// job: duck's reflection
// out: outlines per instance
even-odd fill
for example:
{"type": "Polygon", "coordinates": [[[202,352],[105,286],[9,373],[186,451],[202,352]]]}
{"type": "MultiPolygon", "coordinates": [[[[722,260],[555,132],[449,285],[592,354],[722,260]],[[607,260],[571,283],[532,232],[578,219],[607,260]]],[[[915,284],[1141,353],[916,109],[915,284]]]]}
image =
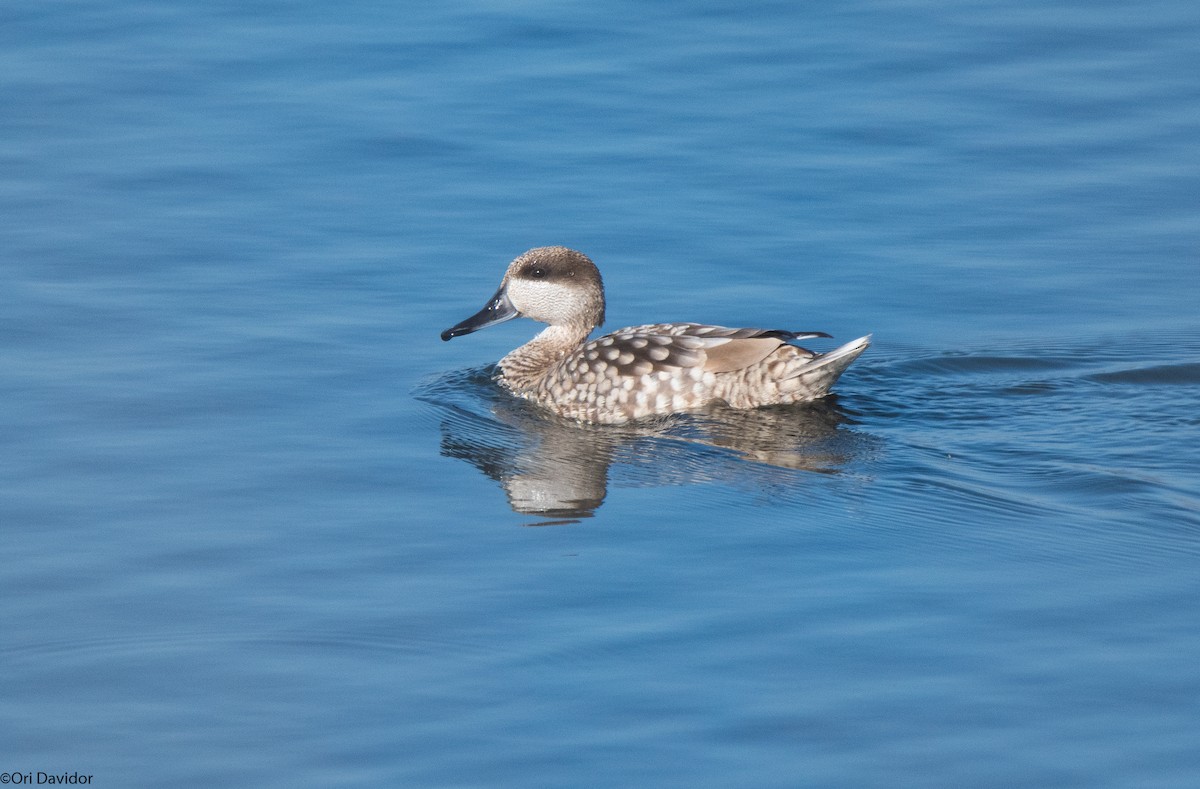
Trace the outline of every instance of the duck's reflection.
{"type": "Polygon", "coordinates": [[[847,432],[838,428],[850,419],[832,397],[804,406],[779,406],[746,411],[721,408],[622,426],[587,425],[560,419],[497,388],[486,369],[454,373],[424,388],[418,396],[441,409],[441,451],[444,456],[465,460],[502,485],[513,511],[546,519],[539,526],[590,517],[606,497],[611,476],[621,484],[635,486],[723,482],[759,486],[774,484],[795,486],[795,470],[835,474],[848,461],[853,443],[842,440],[847,432]],[[463,402],[467,391],[479,396],[475,402],[463,402]]]}

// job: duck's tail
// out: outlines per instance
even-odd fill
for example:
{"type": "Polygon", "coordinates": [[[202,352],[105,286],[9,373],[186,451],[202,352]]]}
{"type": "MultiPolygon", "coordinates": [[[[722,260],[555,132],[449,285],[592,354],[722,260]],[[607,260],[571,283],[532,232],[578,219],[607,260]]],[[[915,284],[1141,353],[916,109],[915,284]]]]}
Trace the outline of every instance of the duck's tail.
{"type": "Polygon", "coordinates": [[[870,345],[871,334],[845,344],[829,352],[817,355],[802,365],[789,372],[787,379],[781,382],[781,388],[791,392],[796,401],[816,399],[825,395],[840,376],[870,345]]]}

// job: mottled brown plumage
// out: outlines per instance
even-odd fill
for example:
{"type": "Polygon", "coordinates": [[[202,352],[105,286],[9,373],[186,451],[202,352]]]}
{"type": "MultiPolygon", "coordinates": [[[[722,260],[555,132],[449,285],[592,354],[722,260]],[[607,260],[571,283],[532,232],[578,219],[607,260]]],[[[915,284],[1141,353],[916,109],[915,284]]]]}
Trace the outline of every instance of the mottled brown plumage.
{"type": "Polygon", "coordinates": [[[837,378],[869,345],[869,335],[822,355],[789,343],[828,334],[751,328],[730,328],[690,323],[664,323],[624,328],[589,342],[586,337],[603,322],[605,305],[602,279],[594,264],[582,253],[559,246],[531,249],[511,263],[496,294],[482,311],[441,334],[444,341],[522,315],[549,325],[536,337],[499,361],[500,383],[517,395],[534,401],[561,416],[586,422],[623,423],[634,419],[696,409],[718,400],[738,409],[806,401],[824,396],[837,378]]]}

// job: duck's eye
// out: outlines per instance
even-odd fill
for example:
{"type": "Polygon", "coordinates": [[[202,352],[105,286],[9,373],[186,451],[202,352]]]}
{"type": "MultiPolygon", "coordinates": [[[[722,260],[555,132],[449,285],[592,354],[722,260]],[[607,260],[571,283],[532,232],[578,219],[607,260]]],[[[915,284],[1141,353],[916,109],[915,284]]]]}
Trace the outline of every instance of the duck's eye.
{"type": "Polygon", "coordinates": [[[547,278],[547,270],[539,266],[535,266],[528,270],[528,276],[533,279],[541,280],[547,278]]]}

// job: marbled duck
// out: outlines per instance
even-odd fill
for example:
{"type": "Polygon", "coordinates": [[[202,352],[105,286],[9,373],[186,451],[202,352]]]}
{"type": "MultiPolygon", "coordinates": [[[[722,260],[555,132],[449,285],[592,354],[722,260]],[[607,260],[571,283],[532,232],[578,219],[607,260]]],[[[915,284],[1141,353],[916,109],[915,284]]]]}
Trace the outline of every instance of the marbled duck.
{"type": "Polygon", "coordinates": [[[514,394],[531,400],[561,416],[585,422],[619,424],[644,417],[697,409],[717,401],[739,409],[819,399],[870,343],[869,334],[821,355],[788,342],[830,336],[824,333],[724,327],[691,323],[666,323],[629,327],[588,342],[589,333],[604,322],[605,300],[600,272],[585,254],[563,247],[542,247],[524,253],[509,265],[499,288],[483,310],[440,334],[443,341],[521,316],[549,324],[536,338],[506,355],[499,363],[499,382],[514,394]]]}

